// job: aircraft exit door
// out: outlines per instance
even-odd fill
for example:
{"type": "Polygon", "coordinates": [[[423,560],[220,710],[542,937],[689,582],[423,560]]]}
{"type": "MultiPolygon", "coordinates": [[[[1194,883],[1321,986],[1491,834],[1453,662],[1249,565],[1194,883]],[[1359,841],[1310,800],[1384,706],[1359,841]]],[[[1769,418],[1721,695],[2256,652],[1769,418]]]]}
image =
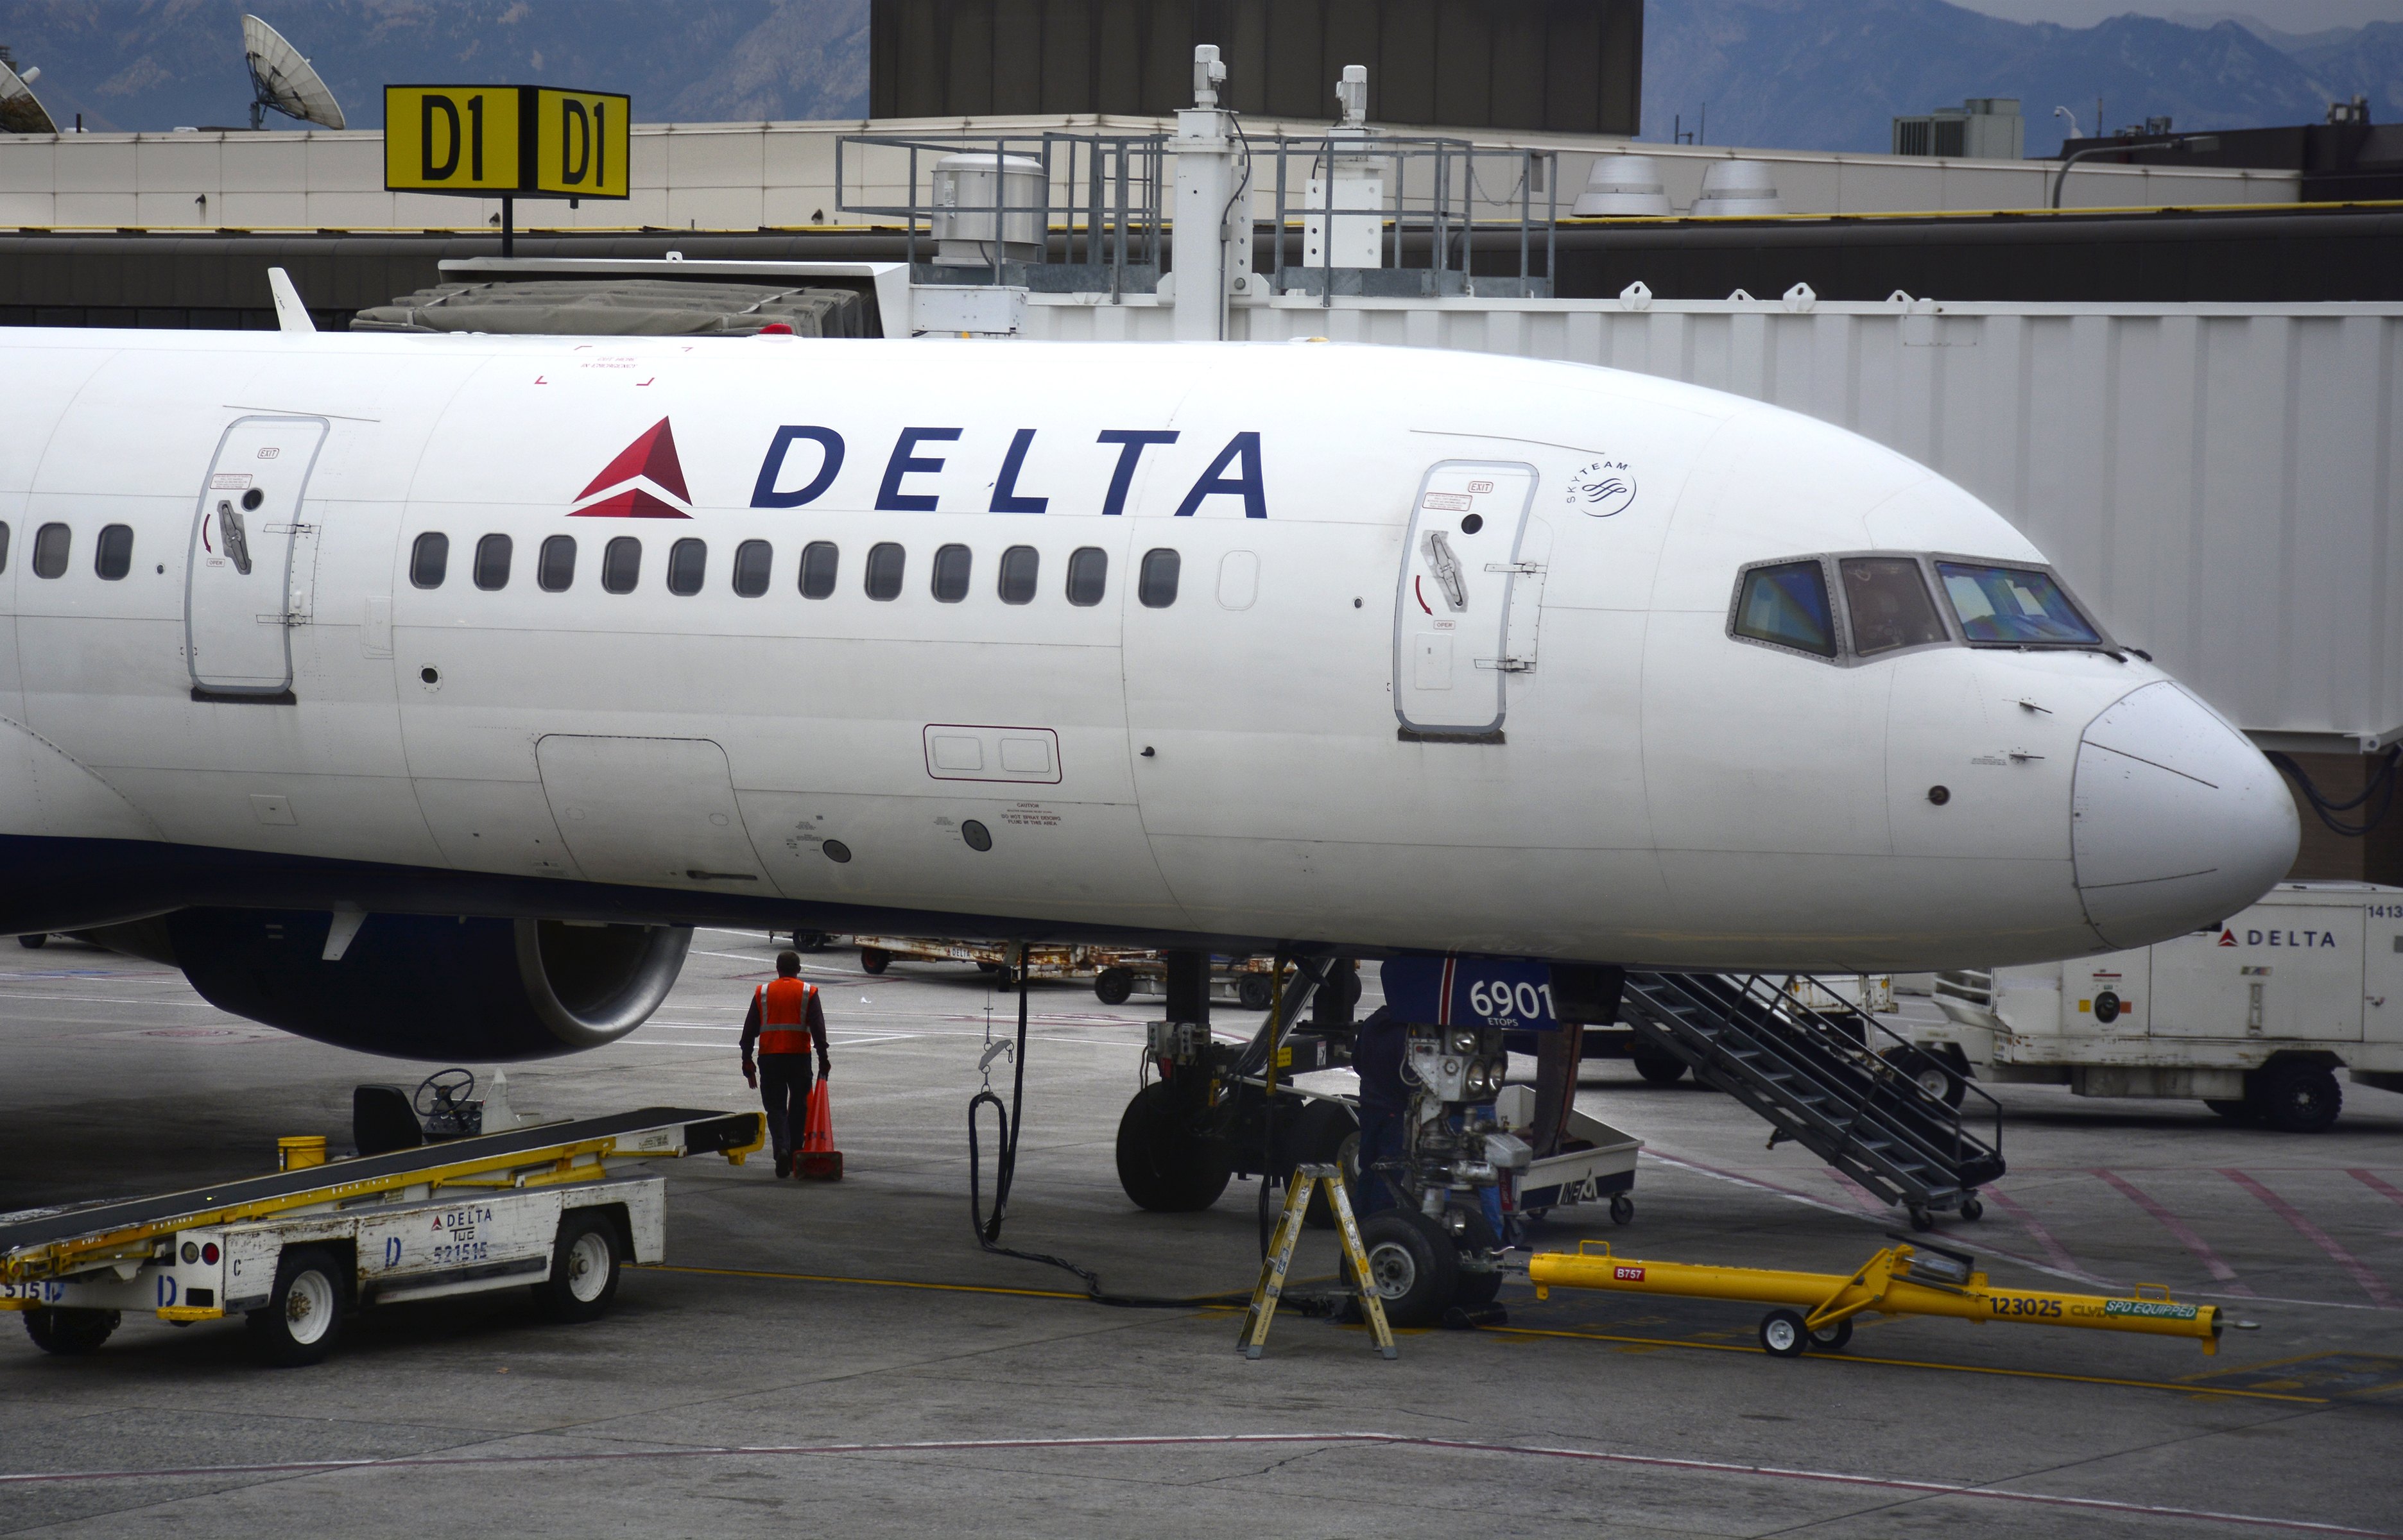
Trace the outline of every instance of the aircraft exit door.
{"type": "Polygon", "coordinates": [[[1509,654],[1511,594],[1521,565],[1521,545],[1538,476],[1530,464],[1448,460],[1433,466],[1423,479],[1410,529],[1396,612],[1393,694],[1397,718],[1405,730],[1442,736],[1474,736],[1500,729],[1507,706],[1507,675],[1533,665],[1509,654]]]}
{"type": "Polygon", "coordinates": [[[306,612],[306,593],[295,595],[294,583],[308,584],[309,575],[293,571],[292,551],[302,520],[303,496],[328,425],[323,419],[303,417],[247,417],[231,423],[222,438],[196,509],[188,566],[186,653],[196,697],[277,698],[292,684],[289,634],[292,618],[306,612]]]}

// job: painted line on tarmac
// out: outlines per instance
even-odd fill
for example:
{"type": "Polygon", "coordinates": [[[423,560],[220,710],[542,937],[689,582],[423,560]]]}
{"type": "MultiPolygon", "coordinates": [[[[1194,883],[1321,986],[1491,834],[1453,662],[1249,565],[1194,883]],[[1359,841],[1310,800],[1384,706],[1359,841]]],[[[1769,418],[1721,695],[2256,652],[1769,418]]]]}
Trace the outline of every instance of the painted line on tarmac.
{"type": "Polygon", "coordinates": [[[2312,1220],[2255,1178],[2238,1170],[2222,1170],[2220,1174],[2246,1190],[2304,1237],[2312,1241],[2354,1279],[2381,1309],[2398,1309],[2396,1300],[2379,1277],[2312,1220]]]}
{"type": "Polygon", "coordinates": [[[2228,1285],[2227,1293],[2254,1298],[2255,1291],[2238,1280],[2238,1275],[2202,1238],[2172,1211],[2122,1176],[2109,1171],[2097,1169],[2092,1173],[2147,1214],[2201,1261],[2214,1279],[2228,1285]]]}
{"type": "Polygon", "coordinates": [[[2072,1276],[2090,1277],[2093,1275],[2079,1267],[2074,1258],[2046,1227],[2039,1222],[2026,1207],[1995,1188],[1988,1187],[1985,1194],[2010,1214],[2038,1243],[2060,1270],[2072,1276]]]}
{"type": "Polygon", "coordinates": [[[2332,1523],[1957,1483],[1638,1453],[1347,1430],[1334,1433],[1214,1434],[790,1445],[719,1446],[485,1455],[430,1455],[75,1472],[0,1474],[0,1486],[241,1476],[544,1465],[736,1458],[997,1452],[1014,1450],[1107,1450],[1203,1447],[1359,1446],[1507,1455],[1896,1491],[1919,1496],[1968,1498],[2125,1515],[2384,1540],[2403,1540],[2403,1534],[2332,1523]]]}
{"type": "Polygon", "coordinates": [[[2399,1190],[2371,1172],[2359,1169],[2352,1169],[2346,1173],[2399,1205],[2403,1205],[2403,1190],[2399,1190]]]}

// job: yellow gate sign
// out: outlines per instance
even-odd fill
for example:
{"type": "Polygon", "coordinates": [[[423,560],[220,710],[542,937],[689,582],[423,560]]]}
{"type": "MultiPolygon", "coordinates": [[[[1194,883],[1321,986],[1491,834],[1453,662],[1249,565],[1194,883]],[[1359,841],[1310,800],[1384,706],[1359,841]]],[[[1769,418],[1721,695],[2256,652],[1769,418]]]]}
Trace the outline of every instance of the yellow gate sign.
{"type": "Polygon", "coordinates": [[[394,85],[385,87],[385,189],[398,191],[453,193],[472,196],[621,199],[629,198],[630,98],[623,94],[509,85],[394,85]]]}

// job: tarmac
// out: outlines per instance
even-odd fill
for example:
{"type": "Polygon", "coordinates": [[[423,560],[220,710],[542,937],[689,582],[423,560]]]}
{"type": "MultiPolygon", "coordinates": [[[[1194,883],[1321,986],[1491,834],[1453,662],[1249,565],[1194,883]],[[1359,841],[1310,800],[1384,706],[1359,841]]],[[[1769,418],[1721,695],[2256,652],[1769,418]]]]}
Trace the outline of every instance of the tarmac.
{"type": "MultiPolygon", "coordinates": [[[[2260,1324],[2206,1356],[2192,1340],[1934,1320],[1865,1320],[1846,1353],[1781,1361],[1757,1347],[1757,1306],[1505,1288],[1506,1328],[1400,1333],[1398,1360],[1381,1360],[1360,1328],[1281,1313],[1263,1360],[1238,1356],[1232,1310],[1102,1308],[1064,1271],[980,1251],[969,1231],[965,1116],[987,1040],[1013,1034],[1017,998],[965,966],[901,964],[874,978],[832,950],[805,959],[832,1023],[839,1184],[774,1180],[764,1159],[669,1161],[669,1264],[629,1271],[611,1314],[583,1326],[547,1324],[519,1291],[370,1311],[326,1364],[289,1371],[254,1367],[238,1325],[128,1323],[97,1356],[49,1358],[10,1327],[0,1338],[0,1394],[13,1409],[0,1456],[0,1533],[73,1536],[790,1534],[1873,1536],[2386,1534],[2403,1528],[2403,1097],[2351,1085],[2335,1131],[2299,1137],[2224,1125],[2196,1103],[2073,1099],[2063,1087],[1998,1087],[2009,1169],[1979,1224],[1947,1223],[1936,1240],[1976,1252],[1998,1283],[2123,1291],[2143,1281],[2260,1324]]],[[[278,1135],[322,1131],[343,1144],[354,1083],[413,1083],[436,1068],[301,1042],[206,1006],[174,970],[57,940],[0,958],[0,1210],[171,1188],[271,1168],[278,1135]]],[[[1257,1265],[1257,1185],[1240,1182],[1203,1214],[1146,1214],[1118,1191],[1111,1147],[1157,997],[1104,1007],[1081,982],[1035,986],[1021,1158],[1003,1243],[1073,1259],[1116,1292],[1183,1298],[1248,1290],[1257,1265]]],[[[1849,1270],[1903,1222],[1715,1091],[1648,1085],[1612,1060],[1588,1064],[1580,1107],[1646,1140],[1629,1227],[1593,1207],[1557,1212],[1537,1244],[1604,1241],[1631,1257],[1849,1270]]],[[[677,991],[651,1022],[613,1047],[507,1072],[518,1108],[564,1116],[657,1104],[749,1107],[733,1045],[743,1007],[773,952],[757,933],[702,931],[677,991]]],[[[1332,1274],[1333,1239],[1313,1230],[1299,1271],[1332,1274]]],[[[1220,1004],[1218,1029],[1248,1034],[1258,1017],[1220,1004]]]]}

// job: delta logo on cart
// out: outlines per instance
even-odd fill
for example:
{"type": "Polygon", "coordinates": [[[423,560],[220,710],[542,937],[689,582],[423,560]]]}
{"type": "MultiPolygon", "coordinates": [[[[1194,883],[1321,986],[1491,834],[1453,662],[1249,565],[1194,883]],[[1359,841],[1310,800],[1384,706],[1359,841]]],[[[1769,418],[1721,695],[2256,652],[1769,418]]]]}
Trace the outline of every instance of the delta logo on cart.
{"type": "Polygon", "coordinates": [[[691,519],[690,499],[668,418],[663,418],[627,446],[579,493],[570,517],[691,519]]]}
{"type": "Polygon", "coordinates": [[[2277,930],[2249,929],[2243,933],[2241,944],[2233,928],[2223,928],[2215,946],[2225,948],[2243,946],[2299,949],[2335,948],[2339,941],[2332,932],[2310,930],[2277,930]]]}

